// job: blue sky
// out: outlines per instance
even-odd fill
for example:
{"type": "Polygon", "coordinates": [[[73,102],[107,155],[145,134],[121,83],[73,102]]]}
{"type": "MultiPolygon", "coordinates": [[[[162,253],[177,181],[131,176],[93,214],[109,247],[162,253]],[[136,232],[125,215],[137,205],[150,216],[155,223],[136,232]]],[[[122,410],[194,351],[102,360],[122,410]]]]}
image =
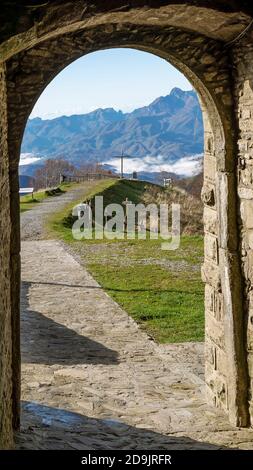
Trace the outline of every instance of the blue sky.
{"type": "Polygon", "coordinates": [[[89,112],[100,107],[104,108],[111,107],[127,112],[150,103],[157,97],[168,94],[173,87],[179,87],[185,90],[192,89],[191,85],[181,73],[166,61],[152,54],[131,49],[110,49],[89,54],[74,62],[63,70],[47,87],[35,105],[31,117],[37,116],[46,119],[62,115],[80,114],[89,112]]]}

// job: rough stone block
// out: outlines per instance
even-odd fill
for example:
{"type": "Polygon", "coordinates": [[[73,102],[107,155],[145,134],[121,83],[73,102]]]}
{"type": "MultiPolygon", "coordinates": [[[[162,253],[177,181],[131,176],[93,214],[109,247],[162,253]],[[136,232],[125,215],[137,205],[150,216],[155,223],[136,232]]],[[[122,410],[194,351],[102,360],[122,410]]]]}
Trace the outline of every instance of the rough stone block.
{"type": "MultiPolygon", "coordinates": [[[[216,158],[206,153],[204,159],[204,173],[205,179],[209,181],[214,183],[216,174],[216,158]]],[[[212,150],[212,145],[210,142],[210,137],[209,140],[207,142],[208,147],[208,151],[211,152],[212,150]]]]}
{"type": "Polygon", "coordinates": [[[243,263],[242,267],[244,274],[245,278],[251,283],[251,286],[253,286],[253,250],[249,248],[246,253],[246,255],[243,259],[243,263]]]}
{"type": "Polygon", "coordinates": [[[225,351],[218,347],[216,347],[216,366],[218,371],[225,377],[226,377],[228,372],[227,362],[228,360],[225,351]]]}
{"type": "Polygon", "coordinates": [[[238,142],[238,147],[240,152],[245,153],[243,152],[247,152],[248,146],[248,141],[244,139],[240,139],[238,142]]]}
{"type": "MultiPolygon", "coordinates": [[[[248,362],[249,374],[252,379],[253,379],[253,350],[248,353],[248,362]]],[[[253,391],[250,393],[252,393],[252,397],[251,397],[253,400],[253,391]]]]}
{"type": "Polygon", "coordinates": [[[242,170],[239,170],[238,175],[238,179],[240,184],[245,186],[248,187],[252,187],[253,181],[253,171],[251,166],[249,166],[242,170]]]}
{"type": "Polygon", "coordinates": [[[250,199],[248,200],[252,199],[253,201],[253,189],[251,188],[239,187],[238,190],[238,194],[241,199],[250,199]]]}
{"type": "Polygon", "coordinates": [[[213,401],[216,407],[226,410],[228,409],[228,389],[226,381],[226,378],[222,376],[219,372],[214,370],[207,363],[206,370],[206,382],[209,389],[207,392],[213,401]]]}
{"type": "Polygon", "coordinates": [[[215,291],[212,286],[211,286],[207,284],[205,286],[205,307],[209,312],[213,313],[214,309],[214,295],[215,291]]]}
{"type": "Polygon", "coordinates": [[[214,370],[217,370],[216,351],[216,347],[215,346],[210,340],[206,339],[205,348],[205,360],[212,366],[214,370]]]}
{"type": "Polygon", "coordinates": [[[206,284],[205,289],[205,307],[207,311],[209,311],[217,321],[222,321],[223,319],[223,299],[222,294],[216,291],[213,287],[206,284]]]}
{"type": "Polygon", "coordinates": [[[205,289],[205,306],[206,310],[210,312],[217,321],[222,321],[223,319],[223,301],[222,294],[216,291],[213,287],[206,284],[205,289]]]}
{"type": "Polygon", "coordinates": [[[247,333],[247,350],[251,353],[253,354],[253,312],[252,297],[252,293],[249,298],[249,312],[248,316],[247,333]]]}
{"type": "Polygon", "coordinates": [[[221,291],[221,283],[220,274],[218,266],[210,261],[206,260],[201,269],[202,281],[208,284],[209,284],[214,287],[217,291],[221,291]]]}
{"type": "Polygon", "coordinates": [[[212,234],[217,234],[218,228],[218,220],[217,211],[213,209],[206,206],[204,208],[204,226],[205,232],[208,232],[212,234]]]}
{"type": "Polygon", "coordinates": [[[242,109],[241,112],[241,118],[244,119],[250,119],[251,117],[251,110],[250,108],[246,108],[246,107],[242,109]]]}
{"type": "Polygon", "coordinates": [[[253,199],[251,200],[242,200],[240,204],[240,211],[241,217],[243,224],[244,228],[249,229],[253,229],[253,199]]]}
{"type": "Polygon", "coordinates": [[[232,252],[237,250],[238,246],[238,238],[236,228],[237,211],[236,202],[236,195],[234,191],[235,183],[235,178],[233,173],[225,172],[218,172],[217,175],[217,195],[218,205],[219,231],[218,235],[219,239],[219,246],[224,249],[232,252]]]}
{"type": "Polygon", "coordinates": [[[211,207],[215,207],[216,204],[215,187],[214,185],[208,184],[205,180],[203,187],[202,186],[201,196],[202,202],[206,205],[211,207]]]}
{"type": "Polygon", "coordinates": [[[217,237],[213,235],[209,234],[205,234],[204,243],[204,249],[205,257],[218,264],[218,244],[217,237]]]}
{"type": "Polygon", "coordinates": [[[206,324],[205,328],[206,332],[206,337],[210,338],[210,340],[222,349],[224,350],[225,348],[224,330],[224,326],[208,313],[206,313],[206,324]]]}
{"type": "Polygon", "coordinates": [[[248,247],[251,249],[253,249],[253,229],[251,229],[247,231],[247,237],[248,247]]]}

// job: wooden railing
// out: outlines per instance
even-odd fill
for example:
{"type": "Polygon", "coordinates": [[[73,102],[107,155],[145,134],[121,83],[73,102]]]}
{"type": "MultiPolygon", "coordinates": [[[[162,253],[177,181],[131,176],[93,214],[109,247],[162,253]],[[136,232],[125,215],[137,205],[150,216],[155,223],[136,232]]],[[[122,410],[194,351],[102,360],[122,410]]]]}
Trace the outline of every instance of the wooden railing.
{"type": "Polygon", "coordinates": [[[91,173],[87,172],[87,173],[70,176],[68,175],[62,175],[62,179],[61,182],[78,182],[76,183],[87,181],[99,180],[103,179],[112,178],[117,178],[117,176],[113,174],[95,173],[91,173]]]}

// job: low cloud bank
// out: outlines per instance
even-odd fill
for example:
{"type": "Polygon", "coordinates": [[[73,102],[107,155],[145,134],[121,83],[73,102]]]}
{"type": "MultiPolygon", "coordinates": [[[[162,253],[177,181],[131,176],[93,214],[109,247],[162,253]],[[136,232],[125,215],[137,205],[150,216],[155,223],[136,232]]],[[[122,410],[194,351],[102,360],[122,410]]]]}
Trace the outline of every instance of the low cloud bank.
{"type": "Polygon", "coordinates": [[[41,160],[41,158],[34,155],[35,154],[29,153],[21,153],[20,158],[19,166],[28,165],[34,163],[35,163],[41,160]]]}
{"type": "MultiPolygon", "coordinates": [[[[151,172],[149,173],[166,171],[167,172],[174,173],[180,176],[193,176],[199,173],[201,168],[201,162],[203,158],[203,154],[196,154],[198,155],[187,156],[183,157],[176,161],[170,161],[163,156],[159,155],[154,157],[151,156],[131,158],[124,157],[124,173],[130,173],[134,171],[141,172],[151,172]]],[[[110,166],[118,172],[120,172],[120,159],[116,158],[102,163],[110,166]]]]}
{"type": "MultiPolygon", "coordinates": [[[[156,156],[136,157],[132,158],[124,157],[124,173],[132,173],[132,171],[150,173],[158,173],[164,171],[175,174],[179,176],[186,177],[193,176],[199,173],[201,169],[201,163],[203,158],[203,154],[195,154],[197,155],[186,156],[176,160],[169,160],[162,155],[156,156]]],[[[20,161],[19,165],[21,166],[33,164],[44,160],[32,153],[22,153],[20,157],[20,161]]],[[[121,165],[120,158],[113,158],[101,163],[120,173],[121,165]]]]}

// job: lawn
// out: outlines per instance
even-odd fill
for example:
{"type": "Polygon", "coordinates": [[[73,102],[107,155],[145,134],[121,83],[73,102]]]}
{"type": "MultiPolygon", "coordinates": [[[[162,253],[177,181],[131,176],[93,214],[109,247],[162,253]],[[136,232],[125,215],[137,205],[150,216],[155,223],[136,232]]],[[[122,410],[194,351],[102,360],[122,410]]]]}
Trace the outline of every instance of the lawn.
{"type": "Polygon", "coordinates": [[[204,341],[204,288],[200,275],[200,268],[203,252],[203,240],[201,236],[187,236],[181,238],[181,247],[175,251],[165,251],[161,250],[159,241],[142,240],[136,241],[125,241],[105,243],[97,243],[93,241],[77,242],[72,243],[73,250],[80,255],[85,265],[99,283],[114,300],[120,304],[158,343],[166,343],[190,341],[204,341]]]}
{"type": "MultiPolygon", "coordinates": [[[[67,224],[70,210],[69,206],[54,216],[49,223],[50,230],[61,239],[69,244],[71,248],[80,258],[89,271],[110,296],[120,305],[139,323],[141,327],[159,343],[166,343],[192,341],[204,341],[204,286],[201,280],[200,271],[203,255],[203,236],[182,236],[180,247],[174,251],[167,251],[161,250],[161,240],[89,240],[77,241],[72,238],[71,227],[67,224]]],[[[104,180],[96,185],[90,192],[86,192],[85,198],[89,198],[96,194],[104,194],[106,202],[118,202],[125,199],[128,188],[112,181],[104,180]]],[[[140,184],[137,192],[133,187],[131,193],[127,197],[137,203],[144,188],[140,184]]]]}

